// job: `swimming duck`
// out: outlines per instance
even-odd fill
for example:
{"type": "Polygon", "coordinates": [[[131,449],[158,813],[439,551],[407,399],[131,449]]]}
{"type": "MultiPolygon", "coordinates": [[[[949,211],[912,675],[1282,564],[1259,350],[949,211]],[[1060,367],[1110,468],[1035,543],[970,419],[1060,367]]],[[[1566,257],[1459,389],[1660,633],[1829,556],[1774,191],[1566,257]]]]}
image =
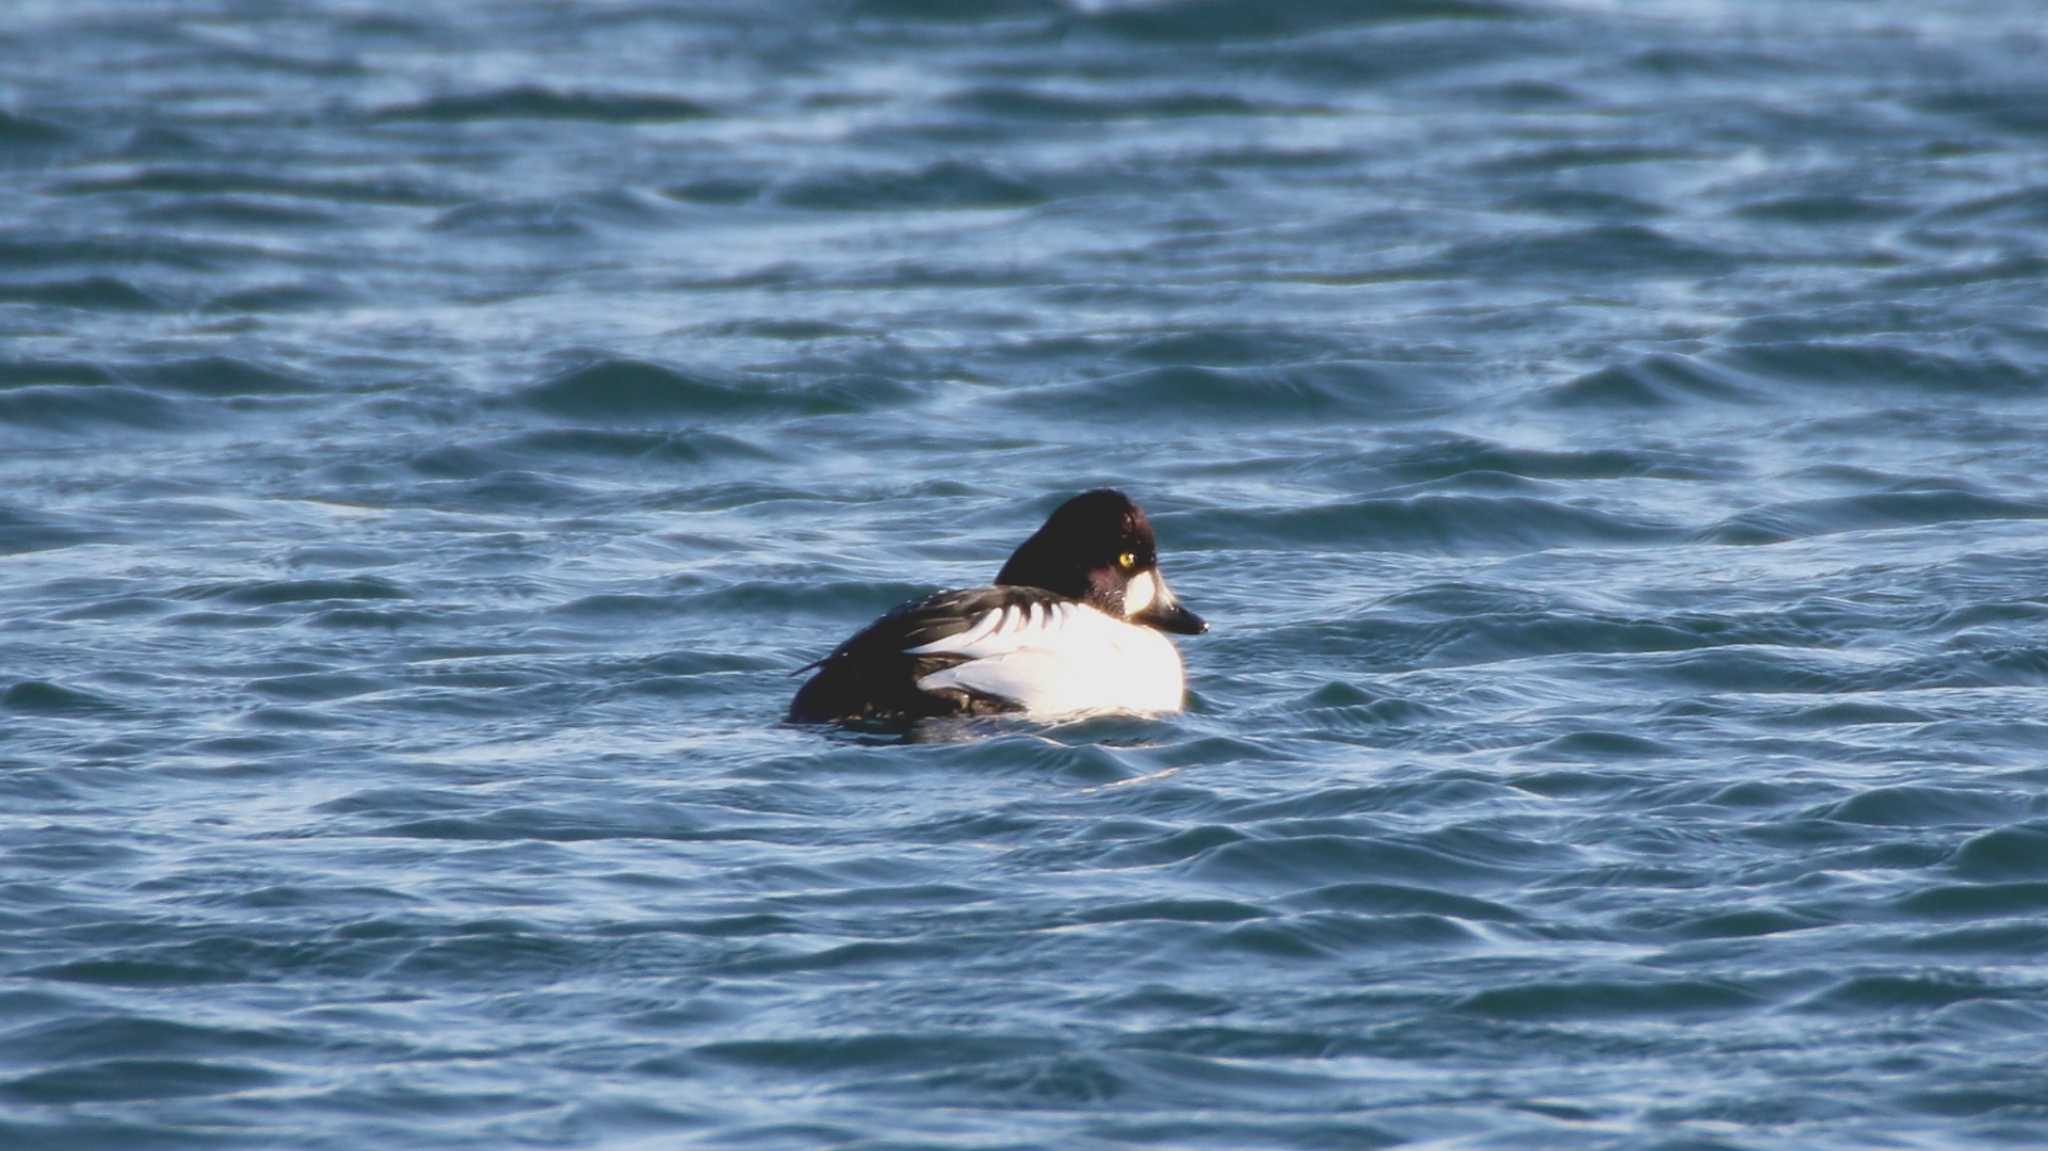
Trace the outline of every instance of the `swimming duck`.
{"type": "Polygon", "coordinates": [[[1010,556],[990,586],[943,591],[899,605],[802,671],[817,670],[798,692],[788,714],[793,721],[901,724],[925,717],[1016,712],[1042,717],[1089,710],[1178,711],[1186,694],[1181,660],[1167,633],[1201,634],[1209,625],[1172,596],[1159,570],[1154,535],[1145,513],[1120,491],[1099,488],[1068,499],[1010,556]]]}

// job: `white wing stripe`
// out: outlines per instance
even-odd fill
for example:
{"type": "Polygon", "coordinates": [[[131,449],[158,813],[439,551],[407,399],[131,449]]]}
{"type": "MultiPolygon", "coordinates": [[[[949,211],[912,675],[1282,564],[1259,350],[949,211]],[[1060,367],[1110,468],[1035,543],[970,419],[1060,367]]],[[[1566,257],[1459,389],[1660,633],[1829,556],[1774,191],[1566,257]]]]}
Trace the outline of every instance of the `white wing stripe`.
{"type": "Polygon", "coordinates": [[[998,657],[1022,651],[1055,647],[1074,641],[1085,643],[1101,641],[1091,637],[1100,618],[1072,604],[1033,602],[1026,607],[1013,604],[1006,608],[989,610],[968,630],[924,644],[903,649],[909,655],[953,654],[975,659],[998,657]]]}
{"type": "Polygon", "coordinates": [[[904,649],[906,654],[927,654],[958,651],[976,645],[998,630],[1004,613],[999,609],[990,609],[968,630],[921,645],[904,649]]]}
{"type": "Polygon", "coordinates": [[[984,640],[1001,626],[1001,609],[991,609],[980,619],[972,629],[957,636],[951,641],[962,646],[970,646],[984,640]]]}

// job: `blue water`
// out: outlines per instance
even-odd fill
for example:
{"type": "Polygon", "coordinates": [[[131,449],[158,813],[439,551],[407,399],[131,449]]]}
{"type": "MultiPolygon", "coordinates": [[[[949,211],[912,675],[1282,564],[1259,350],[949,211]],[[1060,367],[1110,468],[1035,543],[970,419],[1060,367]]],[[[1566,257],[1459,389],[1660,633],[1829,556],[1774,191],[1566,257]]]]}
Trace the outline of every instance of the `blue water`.
{"type": "Polygon", "coordinates": [[[463,5],[19,0],[0,19],[0,1146],[28,1148],[918,1147],[1941,1148],[2041,1145],[2048,1122],[2048,34],[2034,1],[1794,3],[1257,0],[463,5]],[[1182,642],[1192,691],[1185,715],[939,726],[902,741],[781,726],[797,668],[900,599],[982,581],[1066,494],[1121,485],[1153,512],[1168,577],[1214,631],[1182,642]]]}

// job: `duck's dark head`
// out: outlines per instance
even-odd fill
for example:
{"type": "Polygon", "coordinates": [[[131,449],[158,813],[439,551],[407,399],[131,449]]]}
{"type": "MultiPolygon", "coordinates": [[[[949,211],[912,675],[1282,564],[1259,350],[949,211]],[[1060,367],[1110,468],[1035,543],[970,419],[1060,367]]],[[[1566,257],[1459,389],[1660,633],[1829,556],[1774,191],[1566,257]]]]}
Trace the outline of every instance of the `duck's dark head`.
{"type": "Polygon", "coordinates": [[[1071,498],[1054,511],[1045,524],[1015,551],[996,578],[996,584],[1038,587],[1083,601],[1105,613],[1168,632],[1197,635],[1207,630],[1207,622],[1180,605],[1160,575],[1154,534],[1143,511],[1119,491],[1101,488],[1071,498]]]}

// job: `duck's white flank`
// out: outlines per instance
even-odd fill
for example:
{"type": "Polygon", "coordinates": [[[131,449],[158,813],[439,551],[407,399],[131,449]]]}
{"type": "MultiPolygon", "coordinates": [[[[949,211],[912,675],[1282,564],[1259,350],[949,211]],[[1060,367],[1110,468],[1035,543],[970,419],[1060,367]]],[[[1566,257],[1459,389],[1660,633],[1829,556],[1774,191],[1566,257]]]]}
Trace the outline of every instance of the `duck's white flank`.
{"type": "Polygon", "coordinates": [[[965,662],[921,678],[917,686],[928,691],[962,689],[1012,700],[1030,714],[1044,715],[1099,709],[1176,712],[1182,706],[1185,690],[1181,660],[1173,642],[1154,629],[1133,625],[1079,603],[1034,604],[1026,611],[1016,606],[988,612],[965,631],[906,650],[910,654],[950,654],[965,657],[965,662]]]}

